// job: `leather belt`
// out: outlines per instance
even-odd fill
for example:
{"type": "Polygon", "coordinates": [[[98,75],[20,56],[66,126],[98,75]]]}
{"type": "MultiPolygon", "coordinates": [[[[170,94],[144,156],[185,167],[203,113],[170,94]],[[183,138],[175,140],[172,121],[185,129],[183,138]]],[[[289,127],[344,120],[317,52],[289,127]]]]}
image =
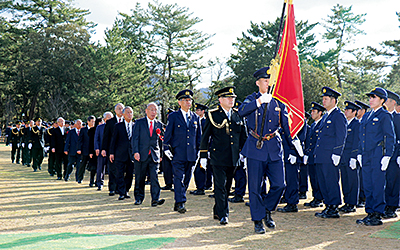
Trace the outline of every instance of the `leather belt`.
{"type": "MultiPolygon", "coordinates": [[[[266,141],[266,140],[268,141],[278,135],[278,131],[277,130],[275,131],[274,132],[270,134],[266,134],[265,136],[261,137],[261,141],[266,141]]],[[[252,130],[250,130],[250,134],[255,138],[258,140],[260,139],[260,135],[259,135],[255,132],[252,130]]]]}

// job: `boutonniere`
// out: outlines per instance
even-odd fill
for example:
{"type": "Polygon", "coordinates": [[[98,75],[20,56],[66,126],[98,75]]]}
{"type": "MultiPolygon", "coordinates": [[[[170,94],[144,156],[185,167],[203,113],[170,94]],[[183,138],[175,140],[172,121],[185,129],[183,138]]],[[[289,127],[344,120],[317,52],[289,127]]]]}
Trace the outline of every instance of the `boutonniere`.
{"type": "Polygon", "coordinates": [[[156,133],[161,140],[162,142],[163,140],[163,136],[161,135],[161,131],[158,127],[156,130],[156,133]]]}

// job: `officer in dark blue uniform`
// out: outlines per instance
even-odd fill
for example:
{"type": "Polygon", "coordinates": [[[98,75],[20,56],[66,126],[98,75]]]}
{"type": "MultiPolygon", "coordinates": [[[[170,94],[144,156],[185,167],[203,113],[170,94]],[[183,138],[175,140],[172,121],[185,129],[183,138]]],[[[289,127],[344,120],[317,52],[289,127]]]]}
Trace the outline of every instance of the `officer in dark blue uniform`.
{"type": "MultiPolygon", "coordinates": [[[[304,163],[304,156],[303,159],[300,164],[299,179],[299,199],[307,199],[308,183],[308,167],[307,163],[304,163]]],[[[306,137],[304,143],[304,149],[305,151],[306,143],[308,140],[309,135],[311,127],[308,123],[309,120],[311,116],[309,112],[305,112],[305,124],[306,134],[305,132],[306,137]]]]}
{"type": "Polygon", "coordinates": [[[346,213],[355,212],[356,208],[355,207],[357,203],[359,191],[359,178],[357,166],[357,158],[359,139],[359,128],[360,124],[356,116],[357,112],[361,107],[354,103],[349,101],[345,101],[345,115],[348,123],[347,130],[347,135],[344,149],[343,154],[340,161],[340,170],[341,176],[342,190],[345,206],[340,207],[339,211],[346,213]]]}
{"type": "MultiPolygon", "coordinates": [[[[208,163],[206,166],[202,166],[201,167],[200,162],[198,162],[193,173],[196,186],[196,190],[192,191],[190,191],[190,194],[197,195],[205,195],[205,188],[207,175],[207,171],[211,171],[208,168],[208,163]]],[[[199,116],[200,124],[201,131],[203,131],[206,118],[205,113],[208,108],[208,106],[199,103],[195,103],[196,114],[199,116]]]]}
{"type": "Polygon", "coordinates": [[[174,210],[184,214],[186,211],[185,205],[186,201],[186,192],[190,182],[192,173],[192,169],[195,164],[197,157],[200,144],[201,134],[198,117],[194,112],[190,111],[192,104],[193,91],[186,89],[179,92],[176,96],[180,108],[178,111],[171,113],[168,117],[168,122],[164,137],[164,151],[167,157],[171,159],[172,163],[174,179],[174,183],[175,203],[174,210]]]}
{"type": "MultiPolygon", "coordinates": [[[[161,190],[167,190],[174,191],[173,188],[173,177],[172,164],[170,159],[164,154],[163,153],[163,157],[161,165],[162,165],[162,169],[165,185],[164,187],[161,187],[161,190]]],[[[175,111],[169,107],[167,113],[167,119],[169,115],[175,111]]],[[[163,127],[164,131],[165,129],[165,124],[163,127]]]]}
{"type": "MultiPolygon", "coordinates": [[[[249,135],[243,148],[241,154],[247,158],[248,182],[251,217],[254,222],[256,233],[266,233],[262,222],[263,218],[267,228],[275,228],[275,223],[271,217],[271,211],[275,210],[285,189],[283,158],[282,140],[278,130],[281,126],[286,135],[290,135],[288,120],[288,114],[285,105],[272,97],[272,95],[267,93],[270,78],[269,67],[265,67],[255,72],[253,76],[257,79],[256,84],[259,88],[259,92],[249,95],[243,102],[239,109],[239,114],[247,119],[247,126],[249,131],[249,135]],[[264,175],[268,177],[270,185],[269,191],[265,198],[262,197],[262,187],[265,180],[264,175]],[[264,131],[261,131],[265,106],[266,106],[266,118],[264,122],[264,131]]],[[[299,140],[297,140],[296,145],[301,148],[299,140]]]]}
{"type": "Polygon", "coordinates": [[[396,136],[395,149],[393,155],[390,160],[388,168],[386,171],[386,175],[385,198],[386,204],[385,211],[382,218],[393,218],[397,217],[396,211],[400,204],[400,170],[398,162],[399,151],[400,145],[399,146],[400,134],[400,114],[397,113],[395,109],[396,105],[400,104],[400,97],[395,93],[391,91],[387,90],[388,98],[384,105],[386,106],[387,110],[391,115],[394,126],[395,136],[396,136]]]}
{"type": "Polygon", "coordinates": [[[344,115],[337,106],[337,98],[342,95],[338,92],[328,87],[323,87],[322,89],[323,105],[327,111],[324,115],[320,123],[318,137],[314,153],[314,162],[316,165],[318,184],[320,188],[326,207],[323,211],[315,214],[315,216],[323,218],[340,218],[338,207],[341,203],[341,193],[339,183],[339,168],[338,168],[343,151],[344,146],[347,133],[347,122],[344,115]]]}
{"type": "Polygon", "coordinates": [[[307,164],[310,181],[312,189],[313,201],[304,203],[304,206],[316,207],[320,207],[323,199],[321,191],[319,187],[317,178],[316,169],[316,165],[314,162],[314,152],[318,137],[319,127],[321,123],[320,122],[322,119],[323,114],[326,109],[318,103],[312,101],[311,106],[311,116],[314,121],[310,127],[310,131],[307,135],[306,141],[304,161],[304,164],[307,164]]]}
{"type": "Polygon", "coordinates": [[[366,113],[361,121],[360,128],[360,141],[357,159],[360,163],[362,167],[364,190],[366,197],[366,202],[365,211],[369,214],[365,218],[357,220],[357,224],[364,224],[370,226],[382,225],[381,218],[385,209],[385,175],[391,158],[394,151],[395,141],[394,127],[390,113],[383,109],[383,104],[387,99],[387,93],[385,89],[377,87],[367,94],[370,98],[369,102],[372,110],[366,113]]]}

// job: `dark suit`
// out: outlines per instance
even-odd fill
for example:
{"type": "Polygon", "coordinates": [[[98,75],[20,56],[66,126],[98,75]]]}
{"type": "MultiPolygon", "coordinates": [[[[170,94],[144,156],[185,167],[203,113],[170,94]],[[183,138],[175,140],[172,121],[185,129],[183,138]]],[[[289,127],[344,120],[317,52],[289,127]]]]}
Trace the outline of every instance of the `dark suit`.
{"type": "Polygon", "coordinates": [[[31,151],[28,147],[28,144],[31,143],[32,132],[32,128],[31,127],[26,125],[21,131],[22,134],[21,143],[23,146],[21,144],[22,156],[22,164],[25,165],[30,166],[32,160],[32,156],[31,151]]]}
{"type": "MultiPolygon", "coordinates": [[[[96,183],[98,187],[102,187],[103,185],[104,178],[105,172],[105,167],[107,163],[107,157],[103,157],[100,152],[98,156],[97,157],[97,170],[96,183]]],[[[105,124],[102,124],[96,127],[96,129],[94,139],[94,150],[100,150],[101,152],[101,147],[103,139],[105,124]]]]}
{"type": "Polygon", "coordinates": [[[240,164],[239,159],[239,154],[246,140],[246,132],[243,119],[238,114],[237,109],[232,109],[230,120],[221,106],[217,108],[209,111],[208,116],[205,122],[200,148],[200,158],[207,158],[209,149],[211,157],[210,164],[213,168],[214,180],[214,192],[215,196],[214,215],[218,215],[219,218],[228,217],[229,213],[228,196],[230,185],[226,185],[227,181],[231,183],[234,176],[235,170],[240,164]],[[220,128],[215,127],[225,123],[227,124],[224,127],[220,128]],[[212,147],[209,148],[210,136],[212,139],[212,147]]]}
{"type": "Polygon", "coordinates": [[[190,116],[189,126],[187,126],[185,119],[180,109],[172,113],[168,117],[168,124],[166,128],[164,140],[164,150],[171,150],[173,154],[172,164],[173,168],[174,184],[175,200],[176,204],[186,202],[186,193],[192,174],[192,169],[195,163],[200,143],[201,135],[198,116],[194,112],[190,111],[188,112],[190,116]]]}
{"type": "MultiPolygon", "coordinates": [[[[65,143],[64,150],[68,152],[68,164],[67,171],[64,177],[66,181],[69,180],[71,174],[73,170],[74,166],[76,166],[76,171],[79,169],[81,159],[81,155],[77,154],[78,148],[78,139],[79,137],[76,129],[73,129],[68,132],[65,143]]],[[[76,172],[76,182],[80,180],[79,179],[76,172]]]]}
{"type": "Polygon", "coordinates": [[[52,134],[53,134],[54,127],[51,127],[47,129],[45,136],[45,146],[50,148],[50,150],[48,152],[48,172],[52,177],[55,173],[56,175],[55,168],[55,153],[52,152],[51,147],[52,134]]]}
{"type": "Polygon", "coordinates": [[[84,177],[85,170],[88,164],[89,160],[89,136],[88,131],[89,131],[88,127],[83,127],[79,135],[78,142],[78,148],[81,152],[81,163],[77,169],[78,175],[78,181],[82,181],[84,177]]]}
{"type": "Polygon", "coordinates": [[[55,172],[56,172],[59,179],[63,177],[61,165],[63,161],[64,171],[64,177],[66,173],[68,166],[68,156],[64,154],[64,148],[67,135],[68,131],[64,128],[64,133],[63,135],[59,127],[52,129],[51,144],[50,148],[55,150],[55,172]]]}
{"type": "Polygon", "coordinates": [[[109,181],[108,185],[110,193],[116,191],[116,172],[115,162],[110,162],[109,159],[110,151],[109,153],[109,148],[111,143],[111,139],[113,134],[114,128],[116,123],[118,123],[117,117],[115,116],[107,121],[104,130],[103,140],[101,146],[101,151],[105,150],[107,154],[108,167],[109,181]]]}
{"type": "MultiPolygon", "coordinates": [[[[114,163],[116,167],[117,173],[116,177],[117,191],[121,196],[125,196],[129,191],[132,185],[133,175],[133,169],[132,149],[131,138],[128,138],[127,129],[125,122],[120,122],[122,123],[115,124],[114,130],[109,149],[109,154],[114,156],[114,163]]],[[[131,131],[133,131],[133,122],[131,126],[131,131]]]]}
{"type": "Polygon", "coordinates": [[[162,123],[154,119],[153,124],[152,134],[150,137],[150,132],[147,117],[136,120],[133,130],[132,143],[132,159],[134,159],[134,153],[140,153],[140,161],[135,161],[135,187],[134,194],[136,200],[144,200],[145,194],[145,179],[148,171],[151,185],[150,193],[151,192],[152,201],[158,201],[160,196],[160,187],[157,174],[158,166],[160,162],[161,145],[161,141],[156,131],[159,130],[161,136],[162,128],[162,123]]]}
{"type": "Polygon", "coordinates": [[[41,165],[44,157],[44,148],[45,144],[44,135],[46,134],[46,130],[42,125],[40,128],[36,126],[35,125],[32,129],[31,139],[32,147],[33,167],[33,169],[37,169],[37,168],[41,169],[41,165]]]}
{"type": "Polygon", "coordinates": [[[11,159],[13,164],[15,159],[17,164],[20,160],[20,147],[22,135],[21,131],[21,127],[20,129],[16,128],[14,128],[11,130],[10,143],[12,144],[11,159]]]}

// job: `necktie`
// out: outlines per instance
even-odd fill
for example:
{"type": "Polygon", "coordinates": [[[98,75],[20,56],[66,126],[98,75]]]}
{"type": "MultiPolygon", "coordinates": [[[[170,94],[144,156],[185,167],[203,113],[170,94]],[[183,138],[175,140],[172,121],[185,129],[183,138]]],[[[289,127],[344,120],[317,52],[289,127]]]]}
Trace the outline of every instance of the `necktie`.
{"type": "Polygon", "coordinates": [[[149,126],[150,137],[152,137],[153,129],[153,125],[151,120],[150,122],[150,128],[149,126]]]}
{"type": "Polygon", "coordinates": [[[80,133],[80,130],[77,131],[78,137],[80,133]]]}
{"type": "Polygon", "coordinates": [[[190,117],[187,112],[186,117],[187,128],[188,126],[189,128],[190,117]]]}
{"type": "Polygon", "coordinates": [[[374,112],[375,111],[371,111],[371,113],[369,115],[367,120],[368,120],[373,116],[374,112]]]}
{"type": "Polygon", "coordinates": [[[131,139],[131,128],[129,127],[131,127],[129,123],[128,124],[127,128],[128,138],[131,139]]]}
{"type": "Polygon", "coordinates": [[[227,115],[229,122],[231,119],[231,115],[230,111],[228,111],[227,115]]]}

